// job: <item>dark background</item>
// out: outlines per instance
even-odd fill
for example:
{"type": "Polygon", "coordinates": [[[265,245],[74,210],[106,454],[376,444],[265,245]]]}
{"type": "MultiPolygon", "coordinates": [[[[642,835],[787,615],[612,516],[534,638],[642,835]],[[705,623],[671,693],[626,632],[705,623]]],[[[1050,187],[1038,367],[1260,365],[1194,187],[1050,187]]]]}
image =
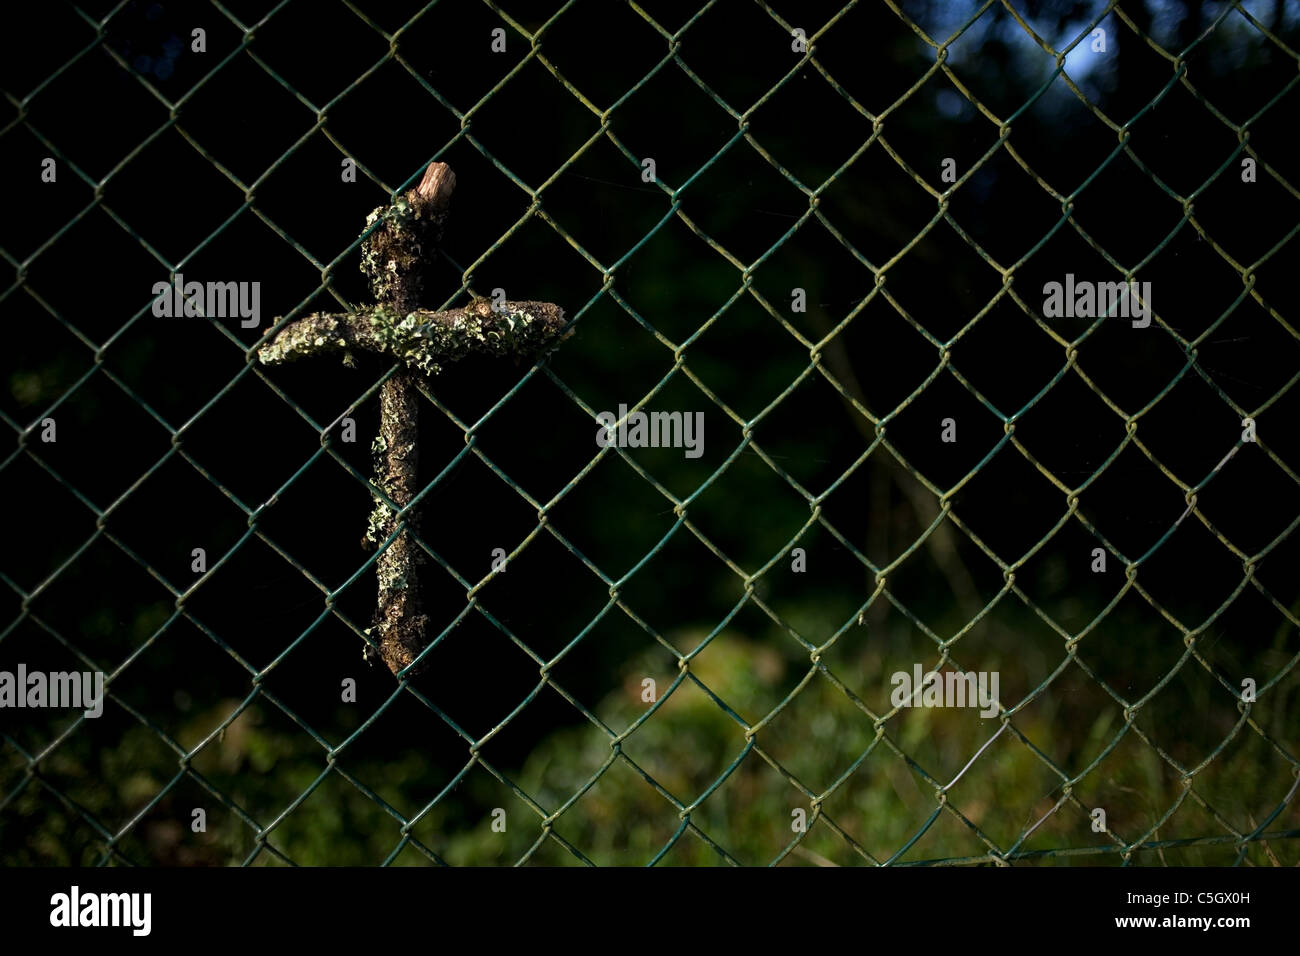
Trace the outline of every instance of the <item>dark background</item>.
{"type": "Polygon", "coordinates": [[[113,694],[102,719],[0,712],[0,859],[10,864],[95,863],[648,862],[770,862],[790,843],[790,811],[829,789],[822,817],[789,862],[885,861],[923,831],[902,861],[1109,846],[1062,862],[1119,862],[1124,844],[1188,839],[1192,846],[1135,851],[1138,862],[1297,862],[1295,798],[1266,828],[1290,838],[1235,845],[1282,806],[1297,768],[1297,355],[1294,278],[1300,171],[1294,139],[1300,12],[1294,3],[1244,3],[1244,12],[1173,0],[1126,2],[1103,20],[1109,50],[1093,55],[1086,35],[1101,4],[1016,2],[1022,23],[994,4],[947,47],[944,71],[923,36],[950,37],[977,9],[967,2],[859,3],[595,3],[443,2],[425,5],[95,3],[30,7],[6,30],[0,144],[5,182],[0,415],[14,442],[0,460],[0,500],[8,504],[0,582],[0,668],[105,669],[113,694]],[[360,657],[375,590],[359,543],[368,510],[367,476],[382,366],[320,362],[266,371],[252,352],[278,318],[366,303],[356,250],[367,212],[414,183],[432,158],[452,164],[458,183],[431,303],[450,307],[493,292],[560,303],[576,320],[543,371],[466,361],[431,382],[421,432],[427,600],[436,635],[461,617],[496,548],[523,549],[436,647],[412,694],[360,657]],[[889,713],[890,673],[938,663],[940,640],[961,669],[996,670],[1013,725],[966,774],[931,828],[936,797],[999,726],[968,711],[889,713]],[[636,403],[656,388],[645,409],[706,412],[704,456],[647,448],[596,455],[594,413],[636,403]],[[1154,324],[1042,318],[1042,284],[1064,278],[1117,281],[1126,267],[1153,285],[1154,324]],[[262,323],[154,318],[151,289],[175,268],[192,281],[260,281],[262,323]],[[685,655],[706,642],[677,691],[618,750],[610,739],[644,714],[642,679],[667,692],[685,655]],[[1239,441],[1245,414],[1259,431],[1203,489],[1182,525],[1186,496],[1239,441]],[[1076,95],[1026,29],[1057,51],[1085,35],[1066,63],[1076,95]],[[802,66],[787,27],[814,33],[836,16],[802,66]],[[1256,183],[1241,182],[1237,124],[1260,163],[1256,183]],[[965,177],[940,216],[943,159],[965,177]],[[1262,688],[1247,720],[1233,695],[1247,676],[1262,688]],[[1088,809],[1106,807],[1113,834],[1092,833],[1088,809]],[[508,809],[507,835],[489,831],[492,808],[508,809]],[[359,440],[343,443],[336,422],[353,415],[359,440]],[[192,808],[208,810],[208,833],[190,832],[192,808]],[[207,549],[208,575],[189,570],[194,547],[207,549]],[[58,158],[57,183],[39,181],[44,157],[58,158]],[[1088,570],[1097,546],[1109,548],[1107,573],[1088,570]],[[358,703],[338,702],[344,679],[358,681],[358,703]],[[44,417],[57,420],[57,443],[39,441],[44,417]],[[807,313],[790,311],[793,287],[807,290],[807,313]],[[357,160],[358,182],[341,182],[343,157],[357,160]],[[791,572],[793,546],[807,550],[808,571],[791,572]],[[574,798],[544,840],[541,820],[574,798]],[[506,29],[506,53],[489,52],[493,28],[506,29]],[[642,157],[655,159],[658,183],[640,179],[642,157]],[[206,53],[190,51],[193,27],[206,29],[206,53]],[[959,441],[938,440],[950,416],[959,441]]]}

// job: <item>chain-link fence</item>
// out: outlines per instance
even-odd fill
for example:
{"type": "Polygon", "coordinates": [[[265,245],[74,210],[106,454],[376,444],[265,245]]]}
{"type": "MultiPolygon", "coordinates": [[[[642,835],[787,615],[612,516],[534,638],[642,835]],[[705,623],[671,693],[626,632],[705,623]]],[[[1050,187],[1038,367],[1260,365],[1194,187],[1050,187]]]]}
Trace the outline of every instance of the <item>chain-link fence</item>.
{"type": "Polygon", "coordinates": [[[623,3],[249,3],[84,3],[44,10],[5,64],[6,262],[3,420],[17,440],[0,465],[7,519],[0,666],[11,675],[0,759],[0,843],[7,863],[1152,863],[1296,863],[1298,775],[1297,337],[1290,280],[1300,213],[1294,141],[1300,11],[1293,3],[623,3]],[[428,670],[406,680],[366,663],[380,554],[362,551],[381,389],[400,369],[389,361],[264,366],[258,352],[301,315],[365,309],[357,259],[370,211],[415,185],[431,159],[450,163],[459,183],[424,305],[448,310],[481,299],[550,300],[566,309],[569,336],[539,364],[466,361],[420,382],[419,506],[428,670]],[[104,672],[102,715],[37,706],[22,673],[104,672]],[[185,317],[188,281],[237,286],[219,318],[185,317]]]}

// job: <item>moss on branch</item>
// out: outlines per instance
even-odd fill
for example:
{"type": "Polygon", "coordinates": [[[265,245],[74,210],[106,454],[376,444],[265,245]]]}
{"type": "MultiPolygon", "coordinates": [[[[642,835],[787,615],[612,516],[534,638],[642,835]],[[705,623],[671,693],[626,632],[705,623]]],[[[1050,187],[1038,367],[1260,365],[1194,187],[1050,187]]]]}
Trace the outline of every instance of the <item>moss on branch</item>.
{"type": "Polygon", "coordinates": [[[501,311],[493,311],[485,298],[466,308],[436,312],[418,309],[401,316],[388,307],[378,307],[350,315],[312,314],[290,323],[257,353],[261,364],[276,365],[308,357],[338,355],[346,361],[353,353],[363,352],[390,357],[425,375],[436,375],[444,365],[474,354],[522,359],[534,355],[550,344],[564,324],[564,310],[552,303],[530,301],[505,303],[501,311]]]}
{"type": "Polygon", "coordinates": [[[496,311],[488,300],[479,300],[465,308],[442,311],[420,310],[457,179],[448,164],[435,162],[428,166],[421,183],[388,206],[376,209],[367,220],[368,235],[362,244],[361,269],[368,277],[377,305],[350,315],[315,313],[288,324],[257,352],[260,363],[273,366],[309,357],[339,355],[346,365],[353,366],[355,353],[363,352],[401,362],[405,367],[382,384],[380,391],[380,433],[373,446],[376,494],[362,546],[375,547],[393,537],[377,559],[378,599],[374,623],[365,633],[378,641],[377,651],[368,648],[366,656],[379,656],[395,675],[411,665],[426,645],[427,616],[421,603],[418,568],[423,559],[410,536],[418,532],[419,510],[408,507],[417,494],[418,375],[437,375],[445,365],[472,355],[526,359],[552,345],[565,322],[564,310],[555,304],[535,301],[506,302],[496,311]]]}

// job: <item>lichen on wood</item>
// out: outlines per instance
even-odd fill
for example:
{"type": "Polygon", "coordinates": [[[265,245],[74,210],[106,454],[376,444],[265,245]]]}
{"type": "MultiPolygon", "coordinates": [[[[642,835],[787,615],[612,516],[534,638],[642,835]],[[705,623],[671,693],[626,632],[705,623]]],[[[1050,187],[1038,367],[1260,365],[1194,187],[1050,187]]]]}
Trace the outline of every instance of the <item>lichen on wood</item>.
{"type": "Polygon", "coordinates": [[[369,215],[365,228],[372,230],[362,244],[361,269],[368,277],[377,305],[351,314],[314,313],[288,324],[257,352],[260,363],[273,366],[309,357],[337,355],[352,368],[355,353],[365,352],[400,362],[403,368],[387,379],[380,388],[380,433],[371,449],[375,455],[375,496],[362,546],[376,547],[393,537],[377,558],[378,600],[374,623],[365,633],[377,637],[378,655],[395,675],[411,665],[425,647],[428,622],[421,603],[418,571],[422,557],[411,536],[420,524],[417,509],[408,507],[417,494],[419,396],[414,377],[438,374],[445,365],[471,355],[523,360],[553,345],[565,321],[564,310],[552,303],[532,301],[507,302],[496,309],[485,299],[459,309],[432,311],[421,308],[456,178],[446,163],[430,163],[419,186],[369,215]]]}
{"type": "Polygon", "coordinates": [[[420,306],[448,213],[451,194],[455,187],[455,175],[446,163],[432,163],[428,168],[419,186],[396,199],[392,205],[375,209],[366,220],[366,229],[376,227],[362,244],[361,271],[368,277],[375,300],[403,315],[420,306]]]}
{"type": "Polygon", "coordinates": [[[552,303],[531,301],[505,302],[500,311],[493,311],[489,300],[481,299],[466,308],[441,311],[414,310],[404,314],[382,306],[347,315],[314,313],[289,324],[257,352],[261,364],[276,365],[309,357],[335,355],[345,358],[359,351],[397,359],[411,369],[429,375],[437,375],[445,365],[475,354],[497,357],[530,358],[552,343],[565,321],[564,309],[552,303]]]}
{"type": "MultiPolygon", "coordinates": [[[[407,514],[405,526],[377,560],[378,608],[374,627],[378,631],[380,655],[395,673],[410,665],[423,647],[428,620],[423,611],[416,573],[423,557],[409,536],[418,530],[418,512],[412,508],[407,514]]],[[[417,493],[419,394],[407,377],[410,373],[400,372],[381,385],[380,437],[385,450],[376,455],[376,484],[394,502],[405,508],[417,493]]],[[[371,517],[372,536],[368,535],[372,544],[378,545],[398,529],[398,515],[376,497],[376,508],[371,517]]]]}

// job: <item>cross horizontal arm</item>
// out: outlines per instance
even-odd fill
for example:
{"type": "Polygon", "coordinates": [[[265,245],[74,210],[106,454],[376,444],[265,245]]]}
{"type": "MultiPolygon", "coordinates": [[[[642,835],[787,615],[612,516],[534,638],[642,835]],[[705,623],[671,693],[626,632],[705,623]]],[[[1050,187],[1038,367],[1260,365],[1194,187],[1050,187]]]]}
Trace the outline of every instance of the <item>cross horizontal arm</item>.
{"type": "Polygon", "coordinates": [[[415,310],[402,317],[381,306],[350,314],[315,313],[293,321],[257,352],[264,365],[277,365],[307,357],[337,354],[346,357],[357,351],[395,358],[414,370],[431,375],[437,374],[442,366],[472,354],[526,358],[547,347],[565,323],[564,309],[552,303],[533,301],[504,302],[495,312],[489,300],[481,299],[466,308],[441,311],[415,310]]]}

